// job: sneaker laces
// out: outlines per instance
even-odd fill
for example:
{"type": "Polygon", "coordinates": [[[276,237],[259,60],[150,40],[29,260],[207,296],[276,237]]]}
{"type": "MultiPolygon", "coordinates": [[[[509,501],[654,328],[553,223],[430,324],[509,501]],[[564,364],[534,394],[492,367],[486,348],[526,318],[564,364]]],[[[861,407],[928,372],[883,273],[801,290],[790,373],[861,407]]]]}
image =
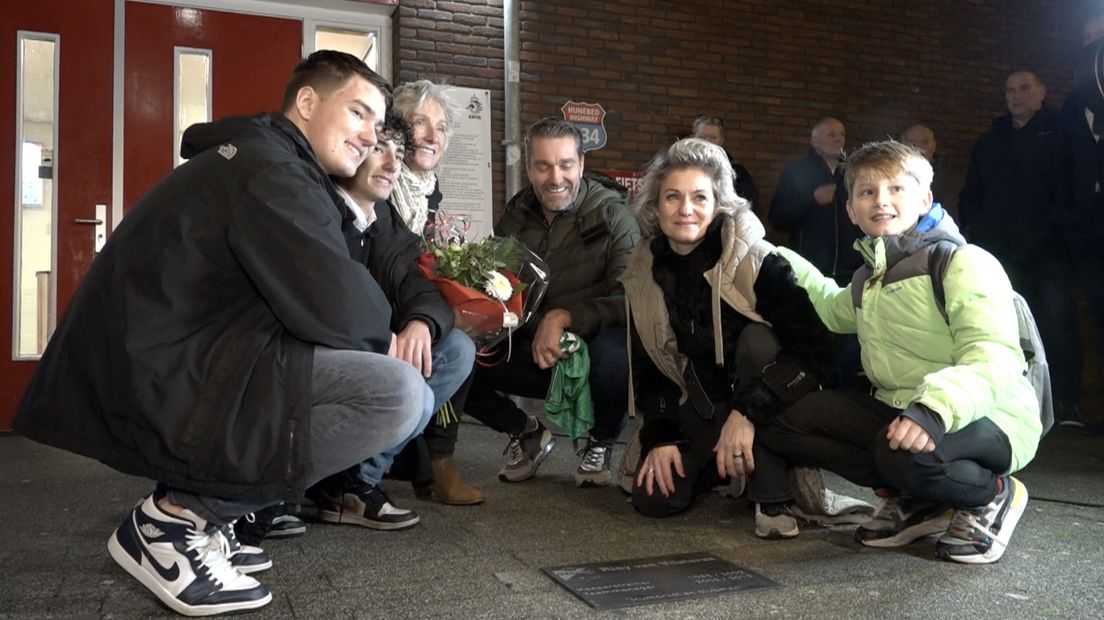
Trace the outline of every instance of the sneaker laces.
{"type": "Polygon", "coordinates": [[[503,453],[506,457],[506,465],[509,467],[517,464],[521,462],[525,455],[522,445],[520,437],[517,436],[513,436],[503,453]]]}
{"type": "Polygon", "coordinates": [[[898,496],[889,496],[887,497],[880,497],[873,513],[872,520],[877,521],[884,521],[888,520],[901,521],[904,519],[904,511],[898,496]]]}
{"type": "Polygon", "coordinates": [[[186,538],[187,543],[186,550],[197,552],[197,558],[201,565],[205,567],[208,573],[207,578],[220,587],[236,579],[240,574],[229,561],[229,544],[221,530],[217,530],[209,534],[190,528],[186,538]]]}
{"type": "Polygon", "coordinates": [[[596,470],[604,468],[606,450],[608,446],[600,442],[592,441],[588,441],[587,445],[576,453],[583,457],[580,467],[584,469],[596,470]]]}
{"type": "Polygon", "coordinates": [[[1004,545],[981,518],[985,511],[957,510],[947,532],[949,536],[964,541],[979,540],[974,534],[976,532],[982,534],[994,542],[1004,545]]]}

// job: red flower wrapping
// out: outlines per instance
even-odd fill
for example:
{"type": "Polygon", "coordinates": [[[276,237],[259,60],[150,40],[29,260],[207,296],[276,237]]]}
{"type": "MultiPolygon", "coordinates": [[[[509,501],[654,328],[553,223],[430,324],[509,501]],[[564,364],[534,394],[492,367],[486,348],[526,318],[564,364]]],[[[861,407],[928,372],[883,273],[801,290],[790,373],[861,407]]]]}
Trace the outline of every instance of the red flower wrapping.
{"type": "MultiPolygon", "coordinates": [[[[437,275],[434,271],[436,257],[430,253],[423,253],[418,260],[418,266],[425,277],[437,286],[448,304],[453,308],[457,326],[473,337],[494,336],[504,329],[504,311],[503,304],[484,293],[437,275]]],[[[505,309],[514,314],[520,320],[523,307],[522,293],[516,291],[509,300],[505,302],[505,309]]],[[[515,292],[520,283],[516,275],[506,269],[501,272],[510,282],[515,292]]]]}

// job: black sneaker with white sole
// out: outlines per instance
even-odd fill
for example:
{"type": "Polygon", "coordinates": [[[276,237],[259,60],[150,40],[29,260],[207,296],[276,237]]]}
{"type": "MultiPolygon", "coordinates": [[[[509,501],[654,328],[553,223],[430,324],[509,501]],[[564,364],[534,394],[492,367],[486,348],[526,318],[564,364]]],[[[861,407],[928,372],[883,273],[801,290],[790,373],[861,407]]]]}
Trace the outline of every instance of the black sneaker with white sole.
{"type": "Polygon", "coordinates": [[[872,547],[889,548],[905,546],[920,538],[945,532],[951,523],[952,510],[946,505],[928,501],[902,499],[896,496],[883,497],[879,506],[871,518],[856,529],[855,534],[856,541],[866,546],[872,547]]]}
{"type": "Polygon", "coordinates": [[[267,588],[251,577],[244,575],[232,566],[228,558],[228,542],[218,526],[213,525],[186,509],[181,516],[169,515],[156,504],[163,494],[155,492],[132,510],[108,540],[108,551],[112,558],[170,609],[187,616],[204,616],[256,609],[266,605],[273,599],[267,588]]]}
{"type": "Polygon", "coordinates": [[[227,542],[228,558],[231,565],[243,574],[251,574],[270,569],[274,565],[263,549],[257,546],[243,544],[237,537],[235,533],[236,524],[228,524],[220,529],[227,542]]]}
{"type": "Polygon", "coordinates": [[[306,526],[303,520],[298,516],[299,506],[280,502],[240,518],[234,525],[234,530],[239,541],[246,545],[259,545],[264,539],[289,538],[305,535],[306,526]],[[290,514],[294,509],[298,514],[290,514]]]}
{"type": "Polygon", "coordinates": [[[356,525],[379,530],[397,530],[415,526],[421,519],[413,510],[396,507],[378,484],[369,484],[360,480],[352,471],[348,470],[329,477],[308,489],[305,495],[318,510],[317,516],[322,521],[331,523],[356,525]]]}

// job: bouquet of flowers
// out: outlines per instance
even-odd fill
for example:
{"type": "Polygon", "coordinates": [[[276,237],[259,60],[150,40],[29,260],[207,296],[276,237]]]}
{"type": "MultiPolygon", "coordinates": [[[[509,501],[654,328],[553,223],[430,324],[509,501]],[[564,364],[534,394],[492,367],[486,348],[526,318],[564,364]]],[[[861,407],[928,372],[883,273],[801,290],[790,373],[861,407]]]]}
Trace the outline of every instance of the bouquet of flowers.
{"type": "Polygon", "coordinates": [[[426,243],[426,250],[417,261],[422,273],[438,287],[445,299],[453,309],[457,326],[472,337],[482,358],[533,315],[547,287],[547,269],[541,259],[512,237],[487,237],[478,241],[464,241],[463,220],[456,219],[438,223],[426,243]]]}

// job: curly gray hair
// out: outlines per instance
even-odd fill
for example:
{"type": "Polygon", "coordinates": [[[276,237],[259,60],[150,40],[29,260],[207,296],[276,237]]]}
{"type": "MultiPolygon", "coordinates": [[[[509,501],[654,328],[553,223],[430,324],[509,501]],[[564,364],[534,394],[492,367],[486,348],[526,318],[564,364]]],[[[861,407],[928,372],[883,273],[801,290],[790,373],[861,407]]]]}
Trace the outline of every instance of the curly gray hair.
{"type": "Polygon", "coordinates": [[[462,108],[450,98],[448,86],[437,84],[427,80],[419,80],[411,82],[404,83],[395,89],[394,93],[393,110],[409,121],[411,116],[428,101],[436,101],[442,108],[445,116],[446,124],[445,133],[446,139],[450,141],[457,122],[462,112],[462,108]]]}
{"type": "Polygon", "coordinates": [[[660,232],[658,217],[659,196],[662,183],[672,171],[693,168],[702,170],[711,179],[717,214],[735,215],[751,209],[751,203],[736,194],[733,184],[733,171],[727,155],[721,147],[697,138],[686,138],[676,142],[664,151],[660,151],[649,163],[639,192],[632,203],[642,234],[648,238],[660,232]]]}

